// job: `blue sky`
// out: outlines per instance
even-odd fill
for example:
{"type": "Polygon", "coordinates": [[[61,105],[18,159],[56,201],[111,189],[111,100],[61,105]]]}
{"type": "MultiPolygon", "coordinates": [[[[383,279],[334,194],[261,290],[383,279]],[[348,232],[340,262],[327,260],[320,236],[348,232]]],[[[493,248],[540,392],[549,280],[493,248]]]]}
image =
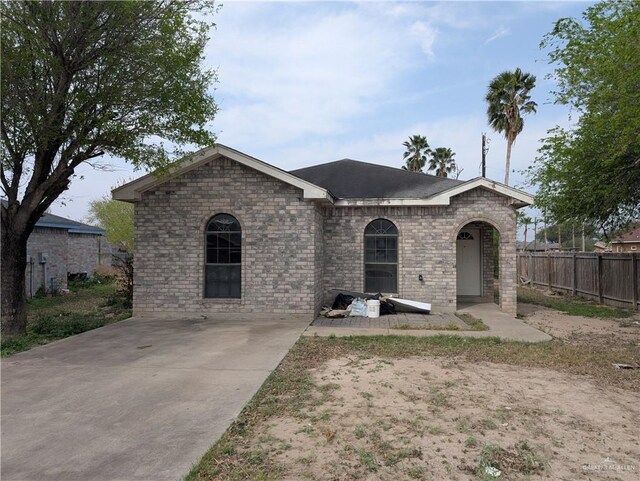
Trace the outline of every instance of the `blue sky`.
{"type": "MultiPolygon", "coordinates": [[[[525,186],[521,171],[534,160],[540,139],[551,126],[568,124],[568,107],[552,105],[553,80],[544,78],[552,70],[538,44],[559,17],[578,17],[590,2],[232,2],[225,3],[215,18],[216,25],[206,50],[205,66],[217,69],[219,79],[214,94],[221,110],[211,126],[220,142],[287,170],[347,158],[401,167],[404,141],[412,134],[425,134],[431,147],[451,147],[462,170],[460,179],[469,179],[480,175],[481,133],[486,131],[490,139],[487,177],[503,181],[506,141],[487,126],[484,97],[489,81],[500,72],[518,67],[537,76],[537,85],[531,96],[538,104],[538,114],[525,118],[525,127],[515,143],[512,156],[511,185],[525,186]]],[[[117,160],[111,160],[112,171],[100,171],[83,165],[69,190],[52,208],[53,213],[80,220],[85,218],[89,201],[107,195],[112,187],[144,174],[117,160]]]]}

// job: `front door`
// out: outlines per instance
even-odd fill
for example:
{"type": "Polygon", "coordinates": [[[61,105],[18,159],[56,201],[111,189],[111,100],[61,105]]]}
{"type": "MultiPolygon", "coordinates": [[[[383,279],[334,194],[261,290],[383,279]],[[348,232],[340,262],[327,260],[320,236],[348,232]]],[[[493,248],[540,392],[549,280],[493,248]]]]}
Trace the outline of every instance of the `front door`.
{"type": "Polygon", "coordinates": [[[459,233],[457,237],[456,256],[457,280],[457,296],[482,296],[481,269],[481,256],[480,229],[475,228],[463,228],[459,233]]]}

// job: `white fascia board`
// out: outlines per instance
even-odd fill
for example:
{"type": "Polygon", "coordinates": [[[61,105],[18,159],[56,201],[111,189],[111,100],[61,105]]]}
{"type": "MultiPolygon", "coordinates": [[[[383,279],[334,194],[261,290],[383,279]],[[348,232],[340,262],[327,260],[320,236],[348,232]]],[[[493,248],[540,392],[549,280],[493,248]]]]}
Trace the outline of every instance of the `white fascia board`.
{"type": "Polygon", "coordinates": [[[354,199],[342,199],[335,202],[336,207],[357,206],[445,206],[450,205],[452,197],[477,188],[484,188],[488,190],[513,199],[515,207],[522,207],[530,205],[534,202],[534,197],[525,192],[485,178],[475,178],[456,186],[441,192],[429,198],[399,198],[377,199],[362,198],[354,199]]]}
{"type": "Polygon", "coordinates": [[[191,155],[189,159],[181,161],[174,169],[170,169],[168,173],[160,176],[148,174],[117,188],[112,190],[112,199],[130,202],[139,201],[142,193],[154,188],[171,179],[197,168],[210,161],[220,157],[225,157],[298,188],[303,191],[303,197],[307,199],[315,199],[333,202],[334,198],[327,190],[306,181],[271,165],[221,144],[217,144],[213,147],[205,148],[191,155]]]}

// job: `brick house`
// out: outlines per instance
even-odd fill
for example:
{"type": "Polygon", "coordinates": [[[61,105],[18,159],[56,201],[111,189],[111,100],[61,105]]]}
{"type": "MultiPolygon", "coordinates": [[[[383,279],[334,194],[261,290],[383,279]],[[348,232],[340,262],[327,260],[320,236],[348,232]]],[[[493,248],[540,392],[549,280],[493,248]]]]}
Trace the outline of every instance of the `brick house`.
{"type": "Polygon", "coordinates": [[[493,231],[499,232],[500,306],[505,313],[516,314],[516,209],[530,204],[533,200],[529,194],[482,177],[465,181],[437,177],[353,160],[343,160],[288,172],[219,144],[198,152],[161,177],[147,175],[113,190],[113,199],[135,203],[135,265],[134,316],[216,316],[258,317],[290,314],[314,316],[328,299],[327,292],[331,288],[390,293],[406,298],[431,302],[434,310],[454,311],[460,299],[494,298],[494,278],[493,231]]]}
{"type": "MultiPolygon", "coordinates": [[[[67,278],[69,273],[85,273],[89,276],[93,275],[97,266],[101,264],[111,265],[111,257],[112,246],[105,241],[103,229],[52,214],[45,213],[37,222],[33,231],[29,237],[27,245],[27,268],[25,272],[26,295],[31,298],[42,285],[48,293],[53,289],[67,288],[67,278]]],[[[2,199],[2,203],[6,205],[6,201],[2,199]]]]}
{"type": "Polygon", "coordinates": [[[638,227],[633,230],[623,235],[616,238],[611,241],[611,251],[621,253],[633,253],[640,252],[640,227],[638,227]]]}

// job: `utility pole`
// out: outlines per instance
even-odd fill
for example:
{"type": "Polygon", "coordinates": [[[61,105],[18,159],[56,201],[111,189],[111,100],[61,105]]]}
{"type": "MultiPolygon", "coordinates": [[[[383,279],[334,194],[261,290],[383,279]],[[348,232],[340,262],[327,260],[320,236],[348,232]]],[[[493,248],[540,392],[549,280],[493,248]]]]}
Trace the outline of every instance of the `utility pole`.
{"type": "Polygon", "coordinates": [[[537,229],[538,219],[536,218],[534,218],[534,252],[537,252],[537,229]]]}
{"type": "Polygon", "coordinates": [[[486,177],[486,155],[488,151],[488,146],[486,137],[486,133],[482,133],[482,162],[481,166],[482,170],[482,177],[486,177]]]}
{"type": "Polygon", "coordinates": [[[558,236],[558,240],[559,250],[562,251],[562,243],[561,230],[561,226],[559,222],[557,225],[558,236]]]}
{"type": "Polygon", "coordinates": [[[575,240],[575,222],[572,222],[572,249],[575,253],[576,247],[575,240]]]}
{"type": "Polygon", "coordinates": [[[584,221],[582,224],[582,252],[584,252],[586,251],[585,244],[585,230],[584,221]]]}

